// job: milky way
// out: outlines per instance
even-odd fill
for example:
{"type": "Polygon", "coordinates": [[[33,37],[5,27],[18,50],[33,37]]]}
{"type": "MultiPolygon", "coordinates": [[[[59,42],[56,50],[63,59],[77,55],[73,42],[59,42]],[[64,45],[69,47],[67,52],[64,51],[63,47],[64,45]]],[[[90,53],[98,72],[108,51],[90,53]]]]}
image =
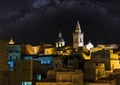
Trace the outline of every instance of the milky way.
{"type": "Polygon", "coordinates": [[[10,1],[8,0],[4,0],[4,2],[0,0],[0,33],[1,39],[3,39],[7,40],[12,36],[17,42],[24,43],[33,43],[50,42],[54,42],[57,37],[58,30],[62,30],[63,36],[67,42],[68,43],[72,43],[72,34],[75,28],[76,21],[79,20],[81,25],[82,30],[85,32],[85,41],[91,40],[94,43],[104,43],[102,42],[109,43],[118,43],[119,45],[119,35],[120,27],[119,29],[120,19],[120,10],[119,1],[109,1],[99,0],[101,1],[93,0],[14,0],[10,1]]]}

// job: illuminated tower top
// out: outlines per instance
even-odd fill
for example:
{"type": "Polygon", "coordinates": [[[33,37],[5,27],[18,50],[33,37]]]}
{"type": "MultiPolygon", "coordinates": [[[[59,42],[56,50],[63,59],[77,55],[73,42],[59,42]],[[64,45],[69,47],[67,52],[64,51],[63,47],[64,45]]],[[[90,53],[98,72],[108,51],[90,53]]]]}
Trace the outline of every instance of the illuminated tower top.
{"type": "Polygon", "coordinates": [[[77,32],[81,33],[81,28],[78,20],[77,22],[75,32],[77,32]]]}
{"type": "Polygon", "coordinates": [[[9,42],[10,45],[13,45],[15,43],[12,38],[12,36],[9,42]]]}
{"type": "Polygon", "coordinates": [[[56,42],[56,47],[61,47],[65,46],[65,42],[62,36],[62,34],[63,33],[59,32],[57,41],[56,42]]]}
{"type": "Polygon", "coordinates": [[[62,35],[60,30],[58,36],[60,38],[62,38],[62,35]]]}

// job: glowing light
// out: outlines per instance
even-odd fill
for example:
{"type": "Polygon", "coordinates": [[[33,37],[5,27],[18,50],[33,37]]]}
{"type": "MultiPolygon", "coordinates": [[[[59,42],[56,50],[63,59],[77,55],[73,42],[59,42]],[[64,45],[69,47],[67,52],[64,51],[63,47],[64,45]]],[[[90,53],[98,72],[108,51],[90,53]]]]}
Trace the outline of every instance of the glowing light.
{"type": "Polygon", "coordinates": [[[28,53],[32,55],[34,54],[38,54],[39,50],[40,50],[40,46],[37,46],[27,45],[25,46],[28,53]]]}
{"type": "Polygon", "coordinates": [[[32,82],[22,82],[22,85],[32,85],[32,82]]]}

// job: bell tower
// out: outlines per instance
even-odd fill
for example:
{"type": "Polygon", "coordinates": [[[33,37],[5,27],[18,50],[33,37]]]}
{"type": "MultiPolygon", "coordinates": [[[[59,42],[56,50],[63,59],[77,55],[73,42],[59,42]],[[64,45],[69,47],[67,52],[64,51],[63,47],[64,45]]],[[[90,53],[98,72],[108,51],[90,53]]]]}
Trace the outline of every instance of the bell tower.
{"type": "Polygon", "coordinates": [[[81,28],[79,22],[80,21],[77,21],[76,28],[75,27],[75,32],[73,34],[73,48],[77,49],[78,47],[82,47],[84,44],[84,33],[81,33],[81,28]]]}

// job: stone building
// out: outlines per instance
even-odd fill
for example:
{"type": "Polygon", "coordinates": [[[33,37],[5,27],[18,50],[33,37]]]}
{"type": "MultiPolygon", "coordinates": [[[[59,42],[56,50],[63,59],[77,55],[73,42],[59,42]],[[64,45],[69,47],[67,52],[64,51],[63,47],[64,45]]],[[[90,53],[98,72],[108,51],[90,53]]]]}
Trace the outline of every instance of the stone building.
{"type": "Polygon", "coordinates": [[[0,40],[0,85],[8,85],[8,48],[7,50],[8,46],[8,42],[6,41],[5,41],[0,40]]]}
{"type": "Polygon", "coordinates": [[[77,70],[71,71],[73,70],[69,71],[71,70],[62,69],[60,70],[54,71],[50,71],[48,75],[49,77],[46,77],[48,78],[37,82],[36,81],[36,85],[83,85],[83,72],[81,70],[77,70]],[[51,75],[51,79],[50,77],[50,74],[52,74],[54,75],[51,75]],[[54,76],[55,76],[57,77],[52,77],[54,76]]]}
{"type": "Polygon", "coordinates": [[[31,85],[35,85],[35,81],[37,81],[37,77],[40,76],[41,76],[40,71],[40,69],[39,62],[32,60],[20,60],[16,62],[15,70],[14,71],[10,71],[9,74],[9,80],[8,85],[28,85],[26,84],[31,85]]]}

